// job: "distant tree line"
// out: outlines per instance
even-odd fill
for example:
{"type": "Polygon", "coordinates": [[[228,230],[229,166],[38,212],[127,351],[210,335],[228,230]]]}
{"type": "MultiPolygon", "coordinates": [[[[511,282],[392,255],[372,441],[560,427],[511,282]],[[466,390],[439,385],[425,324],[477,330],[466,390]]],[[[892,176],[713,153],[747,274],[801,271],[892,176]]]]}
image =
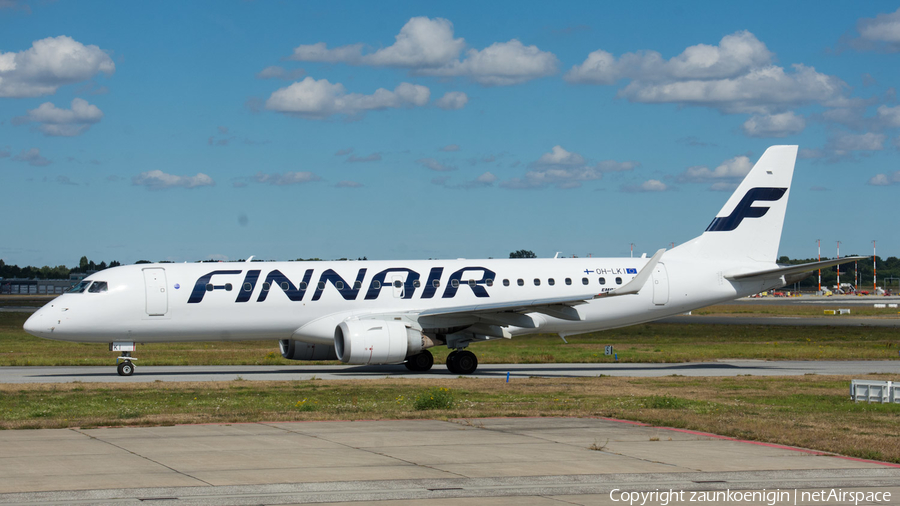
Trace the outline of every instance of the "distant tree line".
{"type": "Polygon", "coordinates": [[[70,274],[97,271],[121,265],[118,261],[113,261],[109,262],[101,261],[99,264],[83,256],[80,260],[77,266],[70,268],[64,265],[52,267],[49,266],[37,267],[32,266],[20,267],[16,265],[8,265],[0,258],[0,277],[5,278],[46,279],[68,279],[70,274]]]}

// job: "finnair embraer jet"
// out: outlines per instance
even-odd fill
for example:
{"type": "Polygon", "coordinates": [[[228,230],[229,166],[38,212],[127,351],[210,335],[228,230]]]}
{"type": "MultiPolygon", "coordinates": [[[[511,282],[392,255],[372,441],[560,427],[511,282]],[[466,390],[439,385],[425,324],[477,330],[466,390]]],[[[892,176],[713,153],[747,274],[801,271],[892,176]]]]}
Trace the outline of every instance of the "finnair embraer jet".
{"type": "Polygon", "coordinates": [[[123,352],[117,360],[119,375],[132,375],[135,343],[277,339],[284,358],[296,360],[339,360],[351,364],[404,364],[412,371],[426,371],[434,364],[428,348],[442,344],[453,350],[447,358],[447,369],[456,374],[471,374],[477,367],[477,357],[466,348],[472,343],[537,333],[556,333],[565,336],[647,322],[784,285],[799,274],[851,260],[845,259],[783,267],[776,260],[798,146],[772,146],[766,151],[702,235],[668,251],[661,249],[649,258],[606,258],[401,261],[148,264],[115,267],[95,273],[27,319],[23,329],[34,335],[54,340],[109,343],[110,350],[123,352]]]}

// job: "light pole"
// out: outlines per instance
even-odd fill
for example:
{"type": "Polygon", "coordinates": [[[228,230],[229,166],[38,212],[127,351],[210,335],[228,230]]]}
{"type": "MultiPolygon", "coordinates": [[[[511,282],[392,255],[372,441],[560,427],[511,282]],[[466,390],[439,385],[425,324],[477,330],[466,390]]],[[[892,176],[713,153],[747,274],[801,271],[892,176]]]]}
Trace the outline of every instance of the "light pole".
{"type": "Polygon", "coordinates": [[[634,243],[631,243],[630,246],[631,254],[631,258],[633,258],[634,243]]]}
{"type": "MultiPolygon", "coordinates": [[[[819,268],[818,271],[818,291],[820,294],[822,290],[821,287],[821,268],[819,268]]],[[[821,259],[821,240],[817,238],[818,254],[818,260],[820,263],[821,259]]]]}
{"type": "Polygon", "coordinates": [[[876,242],[874,239],[873,242],[873,296],[877,290],[877,280],[876,263],[877,253],[876,246],[876,242]]]}
{"type": "MultiPolygon", "coordinates": [[[[837,268],[837,289],[839,290],[841,289],[840,276],[840,265],[838,265],[837,268]]],[[[837,243],[837,259],[840,259],[840,247],[841,241],[836,241],[837,243]]]]}

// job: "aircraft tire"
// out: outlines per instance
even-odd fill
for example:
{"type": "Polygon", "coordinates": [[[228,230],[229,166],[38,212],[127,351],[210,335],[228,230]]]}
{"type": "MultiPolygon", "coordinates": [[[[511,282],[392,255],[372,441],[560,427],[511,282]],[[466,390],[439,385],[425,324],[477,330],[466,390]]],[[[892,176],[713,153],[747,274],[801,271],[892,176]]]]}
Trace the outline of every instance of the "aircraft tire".
{"type": "Polygon", "coordinates": [[[119,363],[117,367],[117,371],[120,376],[129,376],[133,375],[135,369],[133,363],[129,361],[124,361],[119,363]]]}
{"type": "Polygon", "coordinates": [[[408,370],[418,372],[424,372],[430,370],[434,363],[434,358],[430,351],[425,350],[415,355],[408,357],[405,364],[408,370]]]}
{"type": "Polygon", "coordinates": [[[474,373],[478,365],[478,361],[475,354],[466,350],[458,351],[454,361],[456,370],[455,373],[466,375],[474,373]]]}
{"type": "Polygon", "coordinates": [[[458,367],[457,358],[459,354],[459,351],[452,351],[447,357],[446,362],[447,368],[451,373],[456,374],[460,374],[458,367]]]}

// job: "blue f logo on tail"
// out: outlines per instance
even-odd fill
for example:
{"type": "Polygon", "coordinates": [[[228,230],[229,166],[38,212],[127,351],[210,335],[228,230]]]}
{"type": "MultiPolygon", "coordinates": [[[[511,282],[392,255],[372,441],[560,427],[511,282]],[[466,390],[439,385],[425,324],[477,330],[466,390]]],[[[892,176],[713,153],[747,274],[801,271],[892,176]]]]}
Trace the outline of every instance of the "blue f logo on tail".
{"type": "Polygon", "coordinates": [[[762,188],[752,188],[747,192],[729,216],[725,217],[716,217],[705,231],[718,231],[725,232],[735,230],[745,218],[759,218],[765,215],[768,211],[770,207],[753,207],[752,204],[757,201],[777,201],[781,199],[786,192],[788,188],[762,188]]]}

